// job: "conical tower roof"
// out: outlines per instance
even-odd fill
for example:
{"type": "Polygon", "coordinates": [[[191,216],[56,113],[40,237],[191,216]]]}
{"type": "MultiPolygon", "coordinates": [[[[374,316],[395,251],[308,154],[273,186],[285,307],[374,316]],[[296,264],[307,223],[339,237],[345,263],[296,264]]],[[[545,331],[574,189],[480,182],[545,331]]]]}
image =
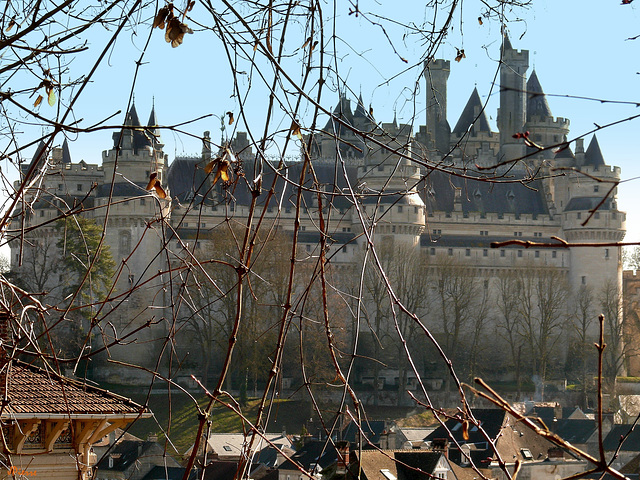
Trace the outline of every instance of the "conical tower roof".
{"type": "Polygon", "coordinates": [[[138,115],[135,106],[135,100],[134,100],[126,116],[125,121],[125,125],[128,126],[140,126],[140,123],[138,115]]]}
{"type": "MultiPolygon", "coordinates": [[[[339,101],[333,111],[333,116],[339,118],[348,124],[353,125],[354,121],[353,114],[351,110],[350,103],[346,96],[340,93],[339,101]]],[[[332,118],[330,118],[324,128],[324,131],[329,132],[334,132],[334,122],[332,118]]],[[[340,135],[346,130],[341,124],[336,124],[338,134],[340,135]]]]}
{"type": "Polygon", "coordinates": [[[148,128],[149,134],[152,138],[150,139],[152,144],[155,145],[158,143],[161,143],[160,132],[156,127],[158,126],[158,122],[155,110],[155,102],[154,100],[147,125],[148,126],[153,128],[148,128]]]}
{"type": "Polygon", "coordinates": [[[529,121],[533,115],[543,118],[548,118],[553,117],[545,95],[535,71],[534,69],[527,83],[528,100],[527,107],[527,121],[529,121]]]}
{"type": "Polygon", "coordinates": [[[596,135],[594,134],[590,143],[585,153],[585,165],[597,167],[604,166],[605,164],[604,160],[596,135]]]}
{"type": "Polygon", "coordinates": [[[477,88],[474,89],[453,131],[453,133],[460,135],[464,134],[469,129],[470,125],[474,124],[474,131],[491,133],[491,131],[488,120],[481,101],[477,88]],[[476,119],[479,113],[479,117],[476,119]]]}
{"type": "Polygon", "coordinates": [[[513,50],[513,48],[508,35],[505,31],[503,38],[503,50],[505,51],[509,50],[513,50]]]}
{"type": "Polygon", "coordinates": [[[65,164],[70,164],[72,163],[68,142],[68,141],[65,137],[65,139],[62,146],[62,163],[65,164]]]}
{"type": "Polygon", "coordinates": [[[556,159],[571,159],[575,160],[575,156],[570,146],[557,152],[555,156],[556,159]]]}

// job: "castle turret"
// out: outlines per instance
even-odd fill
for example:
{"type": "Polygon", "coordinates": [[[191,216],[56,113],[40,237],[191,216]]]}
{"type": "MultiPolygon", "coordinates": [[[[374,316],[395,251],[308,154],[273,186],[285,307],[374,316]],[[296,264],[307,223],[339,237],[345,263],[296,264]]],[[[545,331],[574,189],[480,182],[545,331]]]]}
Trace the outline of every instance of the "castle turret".
{"type": "Polygon", "coordinates": [[[430,153],[435,152],[437,157],[446,154],[449,148],[450,128],[447,118],[447,82],[450,72],[450,61],[439,59],[425,62],[425,73],[427,92],[427,125],[427,148],[430,153]]]}
{"type": "MultiPolygon", "coordinates": [[[[609,192],[611,185],[620,180],[620,168],[607,166],[604,161],[595,134],[585,154],[585,164],[580,167],[579,172],[567,174],[556,182],[556,188],[563,193],[561,201],[564,205],[562,216],[562,226],[565,239],[571,243],[609,243],[622,241],[625,234],[625,213],[618,210],[617,199],[617,189],[609,192]]],[[[569,280],[574,288],[584,285],[591,285],[595,288],[600,288],[606,281],[612,281],[621,286],[622,259],[620,247],[595,247],[577,247],[571,249],[571,263],[569,271],[569,280]]]]}
{"type": "MultiPolygon", "coordinates": [[[[569,131],[569,120],[561,117],[554,119],[543,90],[536,73],[535,69],[531,74],[527,83],[527,101],[526,118],[527,122],[524,130],[530,131],[530,139],[540,146],[547,147],[557,145],[565,141],[569,131]]],[[[553,151],[550,149],[543,152],[544,158],[553,158],[553,151]]]]}
{"type": "Polygon", "coordinates": [[[456,158],[460,155],[460,163],[464,164],[470,161],[479,165],[490,165],[495,163],[495,155],[499,149],[498,136],[491,131],[487,116],[484,110],[477,88],[474,89],[452,133],[451,140],[452,144],[458,144],[459,151],[454,152],[456,158]],[[460,141],[463,137],[465,141],[460,141]]]}
{"type": "MultiPolygon", "coordinates": [[[[367,145],[364,165],[358,168],[358,181],[362,189],[362,201],[365,214],[375,226],[374,233],[387,239],[414,246],[418,246],[425,223],[425,206],[417,190],[417,186],[421,179],[419,166],[410,161],[412,144],[411,125],[395,123],[383,124],[379,134],[374,137],[383,139],[385,146],[381,147],[373,143],[367,145]]],[[[359,219],[354,215],[354,228],[358,228],[359,219]]]]}
{"type": "Polygon", "coordinates": [[[513,134],[524,131],[526,120],[526,72],[529,66],[529,50],[516,51],[512,46],[507,35],[505,34],[502,47],[502,62],[500,68],[500,107],[498,113],[498,126],[500,133],[501,154],[504,160],[519,158],[525,154],[525,147],[521,140],[513,138],[513,134]]]}

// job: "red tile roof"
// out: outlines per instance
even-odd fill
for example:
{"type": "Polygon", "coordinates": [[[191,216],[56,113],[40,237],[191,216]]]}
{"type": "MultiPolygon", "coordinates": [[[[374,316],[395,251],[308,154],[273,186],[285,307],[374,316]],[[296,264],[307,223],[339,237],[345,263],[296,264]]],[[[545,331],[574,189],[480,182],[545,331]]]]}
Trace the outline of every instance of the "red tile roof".
{"type": "Polygon", "coordinates": [[[140,414],[146,417],[150,415],[149,410],[129,399],[99,388],[87,385],[81,382],[67,378],[35,366],[14,360],[9,369],[8,404],[2,410],[2,417],[18,417],[22,418],[52,415],[61,415],[73,417],[95,415],[105,417],[127,417],[132,418],[140,414]]]}

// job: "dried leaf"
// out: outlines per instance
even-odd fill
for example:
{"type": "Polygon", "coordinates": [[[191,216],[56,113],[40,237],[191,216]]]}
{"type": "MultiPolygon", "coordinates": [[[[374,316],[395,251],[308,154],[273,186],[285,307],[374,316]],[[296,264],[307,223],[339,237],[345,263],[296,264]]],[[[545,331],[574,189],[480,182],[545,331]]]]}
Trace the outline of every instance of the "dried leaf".
{"type": "Polygon", "coordinates": [[[303,138],[299,124],[294,120],[293,119],[292,124],[290,130],[292,135],[293,135],[299,138],[297,139],[303,140],[303,138]]]}
{"type": "Polygon", "coordinates": [[[226,112],[226,113],[228,117],[228,124],[231,125],[234,123],[234,116],[233,112],[230,111],[226,112]]]}
{"type": "Polygon", "coordinates": [[[154,172],[150,174],[149,181],[146,187],[146,190],[149,191],[153,188],[154,188],[155,184],[157,181],[157,172],[154,172]]]}
{"type": "Polygon", "coordinates": [[[469,440],[469,422],[468,420],[464,420],[462,423],[462,435],[464,440],[467,441],[469,440]]]}
{"type": "Polygon", "coordinates": [[[481,17],[478,17],[478,21],[479,25],[483,25],[483,22],[481,17]]]}
{"type": "Polygon", "coordinates": [[[224,182],[229,181],[228,169],[229,165],[228,161],[221,160],[217,160],[218,167],[212,184],[214,186],[221,177],[224,182]]]}
{"type": "Polygon", "coordinates": [[[315,41],[311,47],[310,52],[314,52],[313,51],[316,47],[318,45],[318,41],[315,41]]]}
{"type": "Polygon", "coordinates": [[[181,44],[182,44],[184,35],[186,33],[192,34],[193,32],[187,25],[181,22],[174,16],[168,23],[166,27],[165,35],[165,39],[167,43],[171,43],[172,47],[175,48],[181,44]]]}
{"type": "Polygon", "coordinates": [[[373,117],[373,113],[374,111],[372,106],[370,106],[369,109],[369,114],[372,118],[373,117]]]}
{"type": "Polygon", "coordinates": [[[193,0],[189,2],[185,10],[185,13],[191,11],[193,8],[195,4],[195,0],[193,0]]]}
{"type": "Polygon", "coordinates": [[[214,160],[213,160],[207,164],[204,168],[204,171],[206,175],[210,174],[217,160],[218,159],[214,160]]]}
{"type": "Polygon", "coordinates": [[[303,44],[301,48],[303,49],[307,47],[307,45],[311,42],[312,38],[311,36],[307,38],[304,44],[303,44]]]}
{"type": "Polygon", "coordinates": [[[463,58],[467,58],[466,57],[464,50],[465,49],[457,49],[456,47],[457,53],[455,60],[456,62],[460,62],[463,58]]]}
{"type": "Polygon", "coordinates": [[[7,33],[16,25],[15,18],[11,18],[7,27],[6,31],[7,33]]]}
{"type": "Polygon", "coordinates": [[[41,95],[39,95],[36,99],[33,106],[36,107],[38,107],[42,101],[43,100],[43,96],[41,95]]]}
{"type": "Polygon", "coordinates": [[[622,0],[621,4],[623,5],[627,5],[632,3],[633,0],[622,0]]]}
{"type": "Polygon", "coordinates": [[[152,28],[156,28],[165,29],[165,23],[170,20],[174,17],[173,10],[173,4],[170,3],[160,9],[157,14],[154,20],[152,28]]]}
{"type": "Polygon", "coordinates": [[[166,194],[159,181],[156,180],[156,182],[154,186],[157,196],[161,199],[165,199],[167,195],[166,194]]]}
{"type": "Polygon", "coordinates": [[[51,88],[47,88],[48,102],[48,103],[50,106],[54,106],[56,102],[56,96],[53,87],[49,87],[51,88]]]}

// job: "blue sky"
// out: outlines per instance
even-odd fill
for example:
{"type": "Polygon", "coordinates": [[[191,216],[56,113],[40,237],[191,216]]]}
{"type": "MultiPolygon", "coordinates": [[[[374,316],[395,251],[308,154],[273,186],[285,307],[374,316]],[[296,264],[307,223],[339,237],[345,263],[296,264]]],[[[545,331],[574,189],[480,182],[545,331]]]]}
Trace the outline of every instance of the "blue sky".
{"type": "MultiPolygon", "coordinates": [[[[514,48],[530,50],[530,71],[534,66],[546,94],[590,97],[606,100],[640,102],[640,40],[626,40],[640,34],[640,1],[622,6],[619,1],[534,1],[531,8],[506,12],[509,19],[519,19],[508,24],[509,34],[514,48]]],[[[195,22],[210,23],[211,19],[198,4],[192,13],[194,34],[186,36],[183,45],[174,49],[164,42],[162,30],[154,31],[133,89],[134,68],[149,34],[147,27],[125,33],[111,52],[77,110],[85,126],[126,108],[130,90],[134,89],[138,113],[143,121],[148,117],[153,99],[160,124],[175,124],[209,114],[219,115],[232,110],[238,119],[238,103],[233,96],[232,82],[223,46],[214,34],[198,28],[195,22]]],[[[349,2],[339,1],[335,9],[335,21],[340,35],[336,40],[339,56],[337,67],[356,95],[361,92],[366,105],[372,104],[377,121],[389,122],[396,115],[399,122],[425,123],[424,83],[419,77],[419,67],[424,56],[424,42],[400,28],[379,18],[387,16],[406,22],[421,22],[430,13],[412,2],[360,0],[359,7],[366,17],[349,15],[349,2]],[[386,40],[380,27],[370,22],[381,22],[392,42],[386,40]]],[[[452,60],[448,91],[449,123],[454,126],[475,85],[484,101],[489,92],[496,71],[500,40],[500,26],[497,22],[476,20],[482,12],[481,2],[466,1],[442,47],[435,56],[452,60]],[[464,48],[466,57],[459,63],[453,61],[457,48],[464,48]]],[[[620,208],[628,212],[628,241],[640,241],[640,212],[634,211],[633,205],[640,202],[640,180],[629,180],[640,176],[639,151],[636,140],[640,134],[640,120],[636,119],[601,131],[597,134],[607,164],[621,166],[624,180],[619,192],[620,208]]],[[[639,114],[640,108],[630,105],[576,99],[549,97],[548,101],[554,115],[571,119],[571,137],[585,134],[594,128],[594,123],[602,125],[639,114]]],[[[99,164],[101,152],[111,146],[111,131],[70,138],[72,159],[99,164]]],[[[262,132],[268,90],[254,78],[245,104],[248,121],[255,132],[262,132]]],[[[167,131],[162,135],[170,161],[177,154],[197,154],[201,149],[200,139],[167,131]]],[[[214,141],[220,137],[220,120],[210,116],[183,128],[196,135],[210,129],[214,141]]],[[[294,73],[294,80],[300,80],[299,56],[293,55],[284,65],[294,73]]],[[[303,26],[294,26],[290,34],[293,54],[296,41],[304,42],[303,26]]],[[[328,109],[336,103],[337,93],[325,90],[321,104],[328,109]]],[[[495,125],[498,94],[490,99],[487,112],[495,125]]],[[[273,121],[272,128],[288,129],[291,121],[283,116],[273,121]]],[[[84,68],[86,60],[79,54],[70,68],[84,68]]],[[[248,76],[238,75],[241,91],[249,88],[248,76]]],[[[105,40],[96,34],[91,40],[94,46],[105,40]]],[[[246,126],[239,119],[234,127],[246,131],[246,126]]],[[[325,5],[325,16],[329,16],[333,5],[325,5]]],[[[301,121],[304,127],[306,119],[304,110],[301,121]]],[[[333,23],[327,20],[327,33],[333,23]]]]}

